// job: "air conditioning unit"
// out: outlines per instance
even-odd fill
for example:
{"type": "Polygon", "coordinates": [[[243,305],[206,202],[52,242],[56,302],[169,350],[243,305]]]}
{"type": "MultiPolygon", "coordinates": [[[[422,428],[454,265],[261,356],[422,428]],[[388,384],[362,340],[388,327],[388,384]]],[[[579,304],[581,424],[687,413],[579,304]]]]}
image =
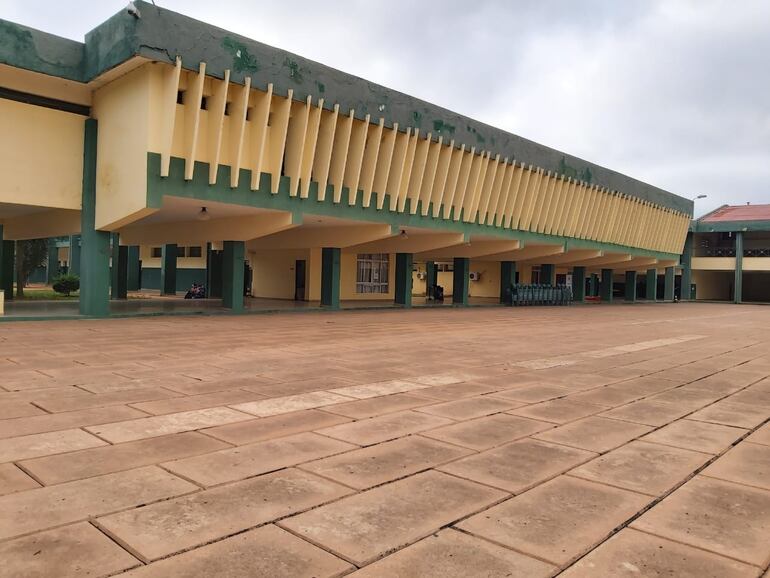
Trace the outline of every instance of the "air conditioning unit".
{"type": "Polygon", "coordinates": [[[425,280],[427,276],[427,273],[424,271],[418,271],[417,274],[417,278],[420,280],[425,280]]]}
{"type": "Polygon", "coordinates": [[[481,273],[477,272],[470,272],[469,275],[470,280],[473,281],[479,281],[481,276],[481,273]]]}

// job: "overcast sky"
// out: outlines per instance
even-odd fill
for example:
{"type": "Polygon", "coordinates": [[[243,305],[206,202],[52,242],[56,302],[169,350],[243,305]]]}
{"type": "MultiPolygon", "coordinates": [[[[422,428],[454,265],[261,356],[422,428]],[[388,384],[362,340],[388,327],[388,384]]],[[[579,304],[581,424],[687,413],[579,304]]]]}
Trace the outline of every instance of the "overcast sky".
{"type": "MultiPolygon", "coordinates": [[[[723,204],[770,203],[770,0],[680,0],[393,0],[377,3],[365,0],[259,2],[254,0],[156,0],[157,4],[424,99],[501,128],[627,174],[686,197],[707,194],[708,198],[696,202],[696,215],[723,204]]],[[[81,41],[85,33],[128,4],[125,0],[0,0],[0,17],[81,41]]]]}

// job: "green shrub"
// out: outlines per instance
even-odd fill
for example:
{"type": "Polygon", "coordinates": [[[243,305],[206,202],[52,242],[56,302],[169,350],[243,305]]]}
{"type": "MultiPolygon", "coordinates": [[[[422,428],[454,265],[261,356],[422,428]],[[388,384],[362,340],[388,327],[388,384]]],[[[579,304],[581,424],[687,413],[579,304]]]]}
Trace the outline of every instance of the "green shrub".
{"type": "Polygon", "coordinates": [[[75,275],[64,274],[66,275],[60,275],[53,280],[53,290],[58,293],[69,296],[71,292],[79,291],[80,284],[79,277],[75,275]]]}

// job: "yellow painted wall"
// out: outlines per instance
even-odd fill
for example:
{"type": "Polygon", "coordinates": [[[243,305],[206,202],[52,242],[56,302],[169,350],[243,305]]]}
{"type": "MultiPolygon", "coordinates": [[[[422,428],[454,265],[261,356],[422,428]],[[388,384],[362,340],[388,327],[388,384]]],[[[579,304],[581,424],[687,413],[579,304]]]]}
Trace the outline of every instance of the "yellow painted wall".
{"type": "Polygon", "coordinates": [[[735,258],[731,257],[692,257],[692,270],[728,271],[726,270],[734,271],[735,267],[735,258]]]}
{"type": "MultiPolygon", "coordinates": [[[[309,260],[309,250],[295,250],[270,251],[258,252],[249,252],[247,257],[253,270],[252,296],[264,298],[285,299],[294,299],[295,291],[295,260],[309,260]]],[[[306,268],[306,291],[308,284],[308,272],[306,268]]]]}
{"type": "Polygon", "coordinates": [[[489,261],[472,261],[470,263],[470,271],[480,273],[480,281],[469,281],[469,296],[474,297],[480,297],[499,298],[500,294],[500,263],[489,261]]]}
{"type": "Polygon", "coordinates": [[[766,257],[743,257],[743,271],[770,271],[770,258],[766,257]]]}
{"type": "MultiPolygon", "coordinates": [[[[205,245],[201,247],[201,257],[177,257],[177,269],[206,269],[206,249],[205,245]]],[[[161,259],[151,257],[152,253],[152,247],[148,245],[142,245],[140,248],[140,258],[143,268],[161,268],[161,259]]]]}
{"type": "Polygon", "coordinates": [[[151,72],[152,66],[148,64],[96,90],[94,94],[92,113],[99,122],[99,131],[97,155],[97,200],[96,227],[102,229],[113,229],[130,222],[146,211],[147,153],[149,136],[151,88],[153,81],[151,72]]]}
{"type": "Polygon", "coordinates": [[[82,116],[7,100],[0,98],[0,203],[7,203],[79,210],[81,205],[84,120],[82,116]]]}
{"type": "Polygon", "coordinates": [[[308,300],[312,301],[319,301],[321,296],[321,282],[322,260],[322,250],[319,248],[312,248],[309,252],[308,268],[307,273],[308,278],[309,294],[308,300]]]}
{"type": "Polygon", "coordinates": [[[692,282],[696,284],[696,299],[711,300],[726,300],[730,299],[730,288],[734,280],[734,272],[694,270],[692,273],[692,282]]]}

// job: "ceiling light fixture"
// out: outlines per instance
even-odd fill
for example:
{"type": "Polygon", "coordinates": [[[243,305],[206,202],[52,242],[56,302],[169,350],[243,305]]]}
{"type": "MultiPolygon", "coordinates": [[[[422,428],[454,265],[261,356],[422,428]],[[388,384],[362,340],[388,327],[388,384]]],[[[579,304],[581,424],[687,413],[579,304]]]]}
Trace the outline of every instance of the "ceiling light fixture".
{"type": "Polygon", "coordinates": [[[409,237],[405,229],[401,229],[400,233],[399,234],[400,238],[404,239],[408,239],[409,237]]]}
{"type": "Polygon", "coordinates": [[[202,221],[207,221],[211,218],[205,206],[203,206],[196,216],[197,220],[202,221]]]}

